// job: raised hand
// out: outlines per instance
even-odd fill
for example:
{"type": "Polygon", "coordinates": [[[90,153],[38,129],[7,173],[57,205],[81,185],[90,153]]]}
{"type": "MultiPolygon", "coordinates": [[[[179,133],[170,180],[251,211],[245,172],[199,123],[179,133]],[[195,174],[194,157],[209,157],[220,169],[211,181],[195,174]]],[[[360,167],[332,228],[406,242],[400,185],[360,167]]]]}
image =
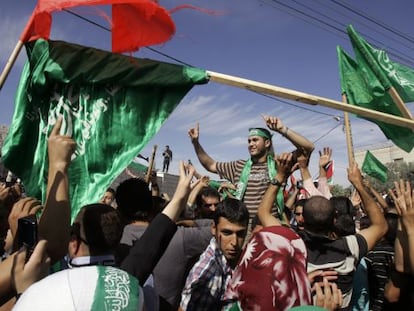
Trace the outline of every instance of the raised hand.
{"type": "Polygon", "coordinates": [[[199,124],[197,121],[196,127],[189,129],[188,134],[192,142],[193,141],[198,141],[199,137],[199,124]]]}
{"type": "Polygon", "coordinates": [[[277,171],[277,176],[281,177],[284,182],[291,173],[291,171],[293,163],[292,159],[293,157],[292,153],[281,153],[276,157],[277,171]]]}
{"type": "Polygon", "coordinates": [[[37,244],[30,258],[27,263],[25,263],[26,255],[27,250],[23,249],[18,252],[15,258],[15,263],[12,269],[12,281],[14,284],[16,292],[19,294],[23,293],[29,286],[41,279],[47,276],[49,269],[51,261],[46,251],[46,247],[47,243],[46,240],[40,240],[37,244]]]}
{"type": "Polygon", "coordinates": [[[16,237],[17,228],[18,224],[18,219],[24,217],[35,214],[42,209],[41,203],[35,198],[28,197],[19,200],[14,204],[12,209],[8,217],[9,226],[13,237],[16,237]]]}
{"type": "Polygon", "coordinates": [[[394,201],[397,211],[401,217],[402,223],[406,228],[414,228],[414,191],[411,186],[408,180],[404,182],[401,178],[399,182],[394,182],[395,189],[395,193],[390,190],[389,193],[394,201]]]}
{"type": "Polygon", "coordinates": [[[59,117],[50,134],[48,140],[48,147],[49,163],[57,168],[61,168],[66,169],[69,165],[71,161],[71,157],[75,150],[76,144],[74,140],[69,136],[59,134],[61,128],[62,122],[62,117],[59,117]]]}
{"type": "Polygon", "coordinates": [[[360,169],[359,169],[357,164],[354,161],[347,170],[348,174],[348,179],[354,186],[359,185],[363,186],[363,180],[360,169]]]}
{"type": "Polygon", "coordinates": [[[332,149],[328,147],[324,147],[322,151],[321,149],[319,152],[320,157],[319,162],[319,167],[320,167],[324,168],[329,162],[331,159],[332,153],[332,149]]]}
{"type": "Polygon", "coordinates": [[[284,129],[284,125],[281,120],[277,117],[270,116],[266,115],[262,115],[263,118],[268,128],[274,131],[280,132],[284,129]]]}
{"type": "Polygon", "coordinates": [[[328,310],[335,310],[339,309],[342,305],[343,301],[342,294],[341,290],[337,287],[336,283],[330,283],[327,278],[323,278],[323,284],[315,283],[315,290],[316,294],[315,305],[324,308],[328,310]]]}

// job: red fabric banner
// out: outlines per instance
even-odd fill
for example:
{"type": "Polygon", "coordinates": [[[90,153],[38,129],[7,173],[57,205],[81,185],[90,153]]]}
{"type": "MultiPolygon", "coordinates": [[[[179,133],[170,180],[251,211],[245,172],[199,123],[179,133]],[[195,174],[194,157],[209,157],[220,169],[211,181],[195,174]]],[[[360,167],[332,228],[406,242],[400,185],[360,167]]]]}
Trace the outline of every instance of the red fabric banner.
{"type": "Polygon", "coordinates": [[[144,46],[160,44],[170,39],[175,34],[175,25],[168,11],[153,0],[39,0],[30,20],[20,39],[23,42],[31,41],[40,38],[49,39],[52,20],[51,13],[55,11],[78,6],[108,5],[112,5],[112,51],[121,53],[135,51],[144,46]]]}

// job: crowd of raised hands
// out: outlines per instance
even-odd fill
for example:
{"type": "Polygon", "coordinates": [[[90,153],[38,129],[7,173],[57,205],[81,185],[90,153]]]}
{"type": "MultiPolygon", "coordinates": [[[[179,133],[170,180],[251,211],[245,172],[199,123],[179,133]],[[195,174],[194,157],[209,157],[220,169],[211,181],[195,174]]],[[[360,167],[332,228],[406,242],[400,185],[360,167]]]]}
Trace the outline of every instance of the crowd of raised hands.
{"type": "MultiPolygon", "coordinates": [[[[3,218],[1,226],[3,257],[0,267],[0,299],[4,307],[12,306],[15,300],[33,284],[49,275],[51,266],[63,258],[67,253],[67,247],[71,233],[71,216],[67,173],[76,144],[71,137],[59,135],[62,120],[58,119],[50,134],[48,142],[49,171],[45,203],[35,198],[21,196],[24,188],[18,183],[11,186],[4,184],[0,185],[0,206],[3,218]],[[19,245],[19,232],[18,227],[19,219],[29,216],[35,216],[38,223],[38,242],[32,250],[25,245],[19,245]]],[[[290,194],[293,198],[292,204],[286,204],[293,209],[294,203],[301,193],[304,197],[321,196],[329,200],[332,196],[326,177],[326,169],[332,158],[332,149],[327,147],[319,152],[319,176],[317,185],[313,182],[309,167],[310,154],[302,153],[295,155],[291,153],[282,153],[275,157],[278,170],[275,179],[282,185],[295,170],[299,170],[303,184],[300,188],[293,184],[290,194]]],[[[409,182],[401,180],[396,183],[389,193],[394,203],[399,216],[399,231],[395,244],[395,270],[399,273],[414,275],[414,190],[409,182]]],[[[179,168],[179,180],[174,195],[165,205],[161,213],[175,223],[179,221],[182,215],[189,211],[185,209],[194,204],[198,193],[205,187],[211,186],[212,182],[209,177],[198,174],[193,165],[181,161],[179,168]]],[[[336,283],[338,272],[333,270],[316,270],[308,274],[309,288],[313,296],[313,304],[329,310],[337,310],[343,303],[343,295],[336,283]]],[[[356,189],[350,198],[354,206],[361,206],[373,218],[374,224],[380,220],[368,205],[374,202],[366,196],[377,198],[374,206],[386,204],[370,185],[366,184],[357,165],[353,162],[348,169],[348,179],[356,189]]],[[[271,211],[279,188],[270,186],[263,199],[258,211],[259,219],[263,227],[282,226],[281,220],[272,215],[271,211]]],[[[398,301],[400,292],[397,285],[390,281],[386,289],[386,297],[391,301],[398,301]]],[[[228,182],[221,182],[217,187],[220,193],[231,197],[236,186],[228,182]]],[[[371,237],[372,232],[363,233],[367,238],[368,248],[372,248],[377,240],[371,237]]],[[[198,131],[192,131],[194,139],[198,137],[198,131]]],[[[135,265],[126,259],[126,266],[135,265]]],[[[185,226],[191,224],[182,222],[185,226]]],[[[145,275],[152,271],[145,271],[145,275]]],[[[154,266],[156,262],[149,265],[154,266]]]]}

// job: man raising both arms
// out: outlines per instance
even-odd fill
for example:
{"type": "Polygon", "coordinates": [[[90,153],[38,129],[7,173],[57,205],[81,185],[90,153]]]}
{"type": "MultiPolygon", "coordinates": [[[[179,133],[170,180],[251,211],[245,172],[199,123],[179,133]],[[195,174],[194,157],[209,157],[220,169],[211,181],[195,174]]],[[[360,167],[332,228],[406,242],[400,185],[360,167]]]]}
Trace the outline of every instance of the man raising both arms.
{"type": "MultiPolygon", "coordinates": [[[[272,135],[268,129],[262,128],[249,128],[248,149],[250,156],[249,160],[239,160],[227,162],[217,162],[209,156],[199,142],[199,126],[197,122],[196,127],[190,129],[188,133],[193,144],[195,151],[200,162],[206,170],[215,173],[237,185],[237,198],[244,201],[249,211],[251,219],[255,216],[263,195],[267,188],[270,182],[277,182],[273,178],[276,174],[277,169],[275,164],[272,140],[272,135]]],[[[313,143],[301,135],[284,125],[278,117],[263,116],[264,121],[269,129],[277,132],[292,142],[293,145],[297,148],[294,152],[294,158],[298,155],[303,153],[309,155],[313,151],[314,147],[313,143]]],[[[282,191],[284,185],[280,185],[281,189],[277,197],[277,209],[276,204],[273,210],[279,218],[283,218],[282,214],[284,205],[282,191]]]]}

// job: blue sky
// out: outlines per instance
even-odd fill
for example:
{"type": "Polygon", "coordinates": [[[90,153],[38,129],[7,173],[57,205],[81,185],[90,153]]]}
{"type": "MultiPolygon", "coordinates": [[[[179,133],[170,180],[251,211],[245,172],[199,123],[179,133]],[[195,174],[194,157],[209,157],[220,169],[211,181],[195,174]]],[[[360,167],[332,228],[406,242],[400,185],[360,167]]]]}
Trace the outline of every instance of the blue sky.
{"type": "MultiPolygon", "coordinates": [[[[165,0],[159,2],[168,9],[186,3],[225,13],[221,15],[212,16],[193,10],[181,10],[172,15],[176,28],[176,35],[169,41],[153,48],[189,64],[205,69],[250,79],[341,101],[336,46],[340,45],[353,56],[352,50],[347,35],[324,24],[328,23],[345,32],[345,25],[351,24],[370,42],[389,51],[401,53],[405,59],[413,54],[414,43],[404,39],[357,15],[331,1],[323,0],[260,1],[256,0],[230,1],[226,0],[192,1],[165,0]],[[317,17],[322,23],[300,13],[317,17]]],[[[178,160],[191,160],[201,173],[205,173],[197,159],[187,134],[188,129],[200,122],[200,142],[209,154],[219,162],[247,158],[247,128],[254,126],[264,126],[261,114],[278,116],[289,127],[316,142],[316,148],[311,163],[311,172],[316,176],[317,151],[328,145],[333,148],[335,164],[335,182],[347,186],[346,171],[347,164],[345,135],[341,128],[343,112],[318,106],[310,106],[299,103],[283,102],[241,89],[210,82],[209,84],[193,88],[165,123],[160,131],[142,152],[146,156],[150,154],[154,144],[158,145],[155,167],[162,168],[161,150],[168,144],[174,153],[170,172],[178,172],[178,160]],[[341,121],[337,121],[334,116],[341,116],[341,121]]],[[[412,15],[414,4],[411,0],[391,2],[387,0],[367,1],[346,0],[341,2],[356,11],[369,16],[376,21],[410,37],[414,35],[412,31],[412,15]]],[[[54,13],[51,39],[62,40],[110,50],[110,34],[67,13],[54,13]]],[[[36,2],[32,0],[21,1],[3,0],[0,15],[0,65],[3,69],[36,2]]],[[[10,125],[12,118],[14,103],[14,95],[25,57],[23,50],[3,88],[0,92],[0,124],[10,125]]],[[[360,148],[386,142],[386,138],[373,123],[351,116],[354,146],[360,148]]],[[[291,151],[294,147],[285,139],[275,133],[273,140],[276,147],[276,152],[291,151]]],[[[143,47],[133,56],[174,62],[143,47]]],[[[108,27],[104,19],[94,16],[91,9],[80,8],[75,11],[108,27]]],[[[390,54],[393,60],[403,62],[399,59],[390,54]]],[[[413,104],[409,104],[410,111],[414,111],[413,104]]]]}

